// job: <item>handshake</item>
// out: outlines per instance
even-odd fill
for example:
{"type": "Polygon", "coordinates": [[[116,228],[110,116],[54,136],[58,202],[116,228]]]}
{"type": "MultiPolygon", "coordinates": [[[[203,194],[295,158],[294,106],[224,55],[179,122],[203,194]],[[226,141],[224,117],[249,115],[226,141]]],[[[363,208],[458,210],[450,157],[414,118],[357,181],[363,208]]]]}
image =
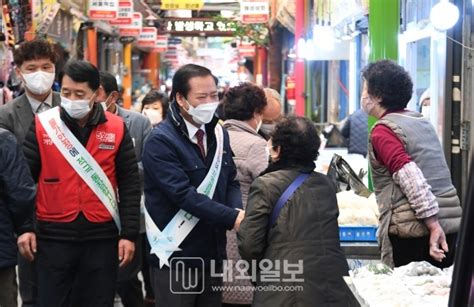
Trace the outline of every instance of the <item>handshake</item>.
{"type": "Polygon", "coordinates": [[[245,216],[245,211],[241,209],[235,209],[239,212],[234,224],[234,228],[232,228],[236,231],[238,231],[240,227],[240,225],[243,220],[245,216]]]}

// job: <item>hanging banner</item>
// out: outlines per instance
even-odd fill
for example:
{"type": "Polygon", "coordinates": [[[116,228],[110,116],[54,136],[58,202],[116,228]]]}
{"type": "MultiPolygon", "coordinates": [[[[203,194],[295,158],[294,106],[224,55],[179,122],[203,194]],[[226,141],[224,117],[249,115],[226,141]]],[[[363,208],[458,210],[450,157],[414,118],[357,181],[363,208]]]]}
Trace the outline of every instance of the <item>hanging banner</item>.
{"type": "Polygon", "coordinates": [[[241,3],[241,19],[242,23],[264,23],[268,22],[269,18],[269,0],[243,0],[241,3]]]}
{"type": "Polygon", "coordinates": [[[119,34],[121,37],[125,37],[129,36],[132,37],[137,37],[139,36],[142,29],[142,14],[140,13],[133,13],[132,21],[131,25],[121,26],[119,26],[119,34]]]}
{"type": "Polygon", "coordinates": [[[127,1],[119,1],[119,3],[118,18],[114,20],[110,20],[108,24],[115,26],[128,26],[132,24],[133,18],[134,9],[133,5],[133,1],[129,0],[127,1]]]}
{"type": "Polygon", "coordinates": [[[204,4],[204,0],[161,0],[160,10],[200,10],[203,8],[204,4]]]}
{"type": "Polygon", "coordinates": [[[43,14],[41,18],[41,20],[38,24],[36,30],[36,32],[42,34],[46,34],[53,21],[58,13],[58,12],[60,8],[60,4],[59,3],[55,3],[50,7],[46,7],[48,8],[43,11],[43,14]]]}
{"type": "Polygon", "coordinates": [[[153,27],[143,27],[137,40],[137,46],[142,47],[149,48],[153,48],[156,46],[157,34],[157,28],[153,27]]]}
{"type": "Polygon", "coordinates": [[[107,21],[116,19],[118,16],[118,4],[119,6],[118,0],[89,0],[88,17],[92,20],[98,20],[107,21]]]}
{"type": "Polygon", "coordinates": [[[160,29],[160,33],[167,33],[173,36],[234,36],[235,29],[233,28],[231,23],[229,23],[208,18],[164,18],[165,23],[162,24],[166,26],[160,29]]]}
{"type": "Polygon", "coordinates": [[[239,55],[242,57],[255,57],[256,52],[255,47],[255,45],[248,43],[241,43],[238,48],[239,55]]]}
{"type": "Polygon", "coordinates": [[[164,35],[157,35],[156,40],[155,46],[152,50],[152,52],[158,52],[156,53],[166,52],[168,49],[168,36],[164,35]]]}

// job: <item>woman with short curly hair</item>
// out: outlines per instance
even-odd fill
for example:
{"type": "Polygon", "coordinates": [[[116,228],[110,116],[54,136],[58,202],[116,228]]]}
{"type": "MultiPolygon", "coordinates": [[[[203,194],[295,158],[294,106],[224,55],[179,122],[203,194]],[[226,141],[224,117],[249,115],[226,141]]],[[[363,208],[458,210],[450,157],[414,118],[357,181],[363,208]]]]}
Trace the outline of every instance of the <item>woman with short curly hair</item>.
{"type": "Polygon", "coordinates": [[[251,271],[256,270],[256,287],[274,286],[278,287],[293,286],[303,286],[302,291],[285,292],[255,291],[252,306],[350,306],[348,292],[342,277],[348,274],[347,261],[340,246],[338,224],[338,210],[335,187],[325,175],[314,172],[320,141],[316,128],[310,120],[302,117],[287,117],[278,123],[268,144],[271,160],[269,167],[251,185],[245,217],[238,232],[238,246],[242,258],[252,265],[251,271]],[[291,267],[298,273],[290,279],[285,268],[291,267]],[[266,267],[271,270],[264,273],[266,267]]]}
{"type": "MultiPolygon", "coordinates": [[[[266,97],[264,91],[259,87],[250,83],[243,83],[228,90],[224,97],[222,104],[222,109],[226,120],[223,125],[228,131],[232,150],[234,154],[234,161],[237,168],[237,179],[240,184],[242,196],[242,202],[245,210],[250,185],[255,178],[268,166],[268,156],[266,152],[266,140],[257,133],[262,123],[262,113],[267,103],[266,97]]],[[[232,304],[242,306],[251,304],[252,300],[252,290],[242,291],[237,291],[227,290],[223,292],[223,300],[224,304],[232,304]]],[[[227,253],[228,259],[232,260],[234,264],[240,259],[237,248],[236,237],[235,231],[228,232],[227,253]]],[[[245,280],[237,280],[238,272],[236,268],[233,267],[234,279],[233,283],[226,283],[226,286],[239,286],[242,288],[246,286],[250,289],[251,284],[245,280]]]]}
{"type": "Polygon", "coordinates": [[[456,190],[453,185],[443,151],[435,130],[430,121],[417,112],[410,111],[405,109],[412,95],[413,84],[409,75],[402,67],[391,61],[385,60],[368,65],[363,74],[364,82],[361,103],[363,109],[370,115],[376,117],[377,121],[369,138],[369,157],[372,169],[372,176],[380,214],[379,240],[381,244],[382,259],[384,263],[396,267],[405,265],[413,261],[427,261],[442,268],[452,265],[457,234],[462,212],[456,190]]]}

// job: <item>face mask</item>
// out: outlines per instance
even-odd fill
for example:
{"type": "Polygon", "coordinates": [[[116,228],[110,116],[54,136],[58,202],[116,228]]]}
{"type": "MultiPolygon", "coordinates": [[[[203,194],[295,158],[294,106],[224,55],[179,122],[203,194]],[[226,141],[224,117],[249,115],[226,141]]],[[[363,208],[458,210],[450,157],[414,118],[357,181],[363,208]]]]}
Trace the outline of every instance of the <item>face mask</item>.
{"type": "MultiPolygon", "coordinates": [[[[261,128],[263,121],[262,122],[262,118],[260,115],[260,121],[256,122],[257,123],[256,132],[258,132],[261,128]]],[[[255,120],[257,121],[256,118],[255,120]]]]}
{"type": "Polygon", "coordinates": [[[50,91],[54,81],[55,74],[42,71],[36,71],[38,72],[31,73],[25,74],[27,73],[22,73],[23,78],[26,84],[25,84],[29,91],[31,91],[33,94],[40,95],[48,93],[50,91]]]}
{"type": "Polygon", "coordinates": [[[107,111],[108,107],[107,105],[107,101],[103,101],[105,102],[101,102],[101,105],[104,111],[107,111]]]}
{"type": "Polygon", "coordinates": [[[362,100],[361,105],[363,110],[369,115],[371,114],[371,112],[375,106],[375,102],[369,97],[367,95],[367,97],[360,99],[362,100]]]}
{"type": "Polygon", "coordinates": [[[430,112],[431,114],[430,107],[431,106],[422,106],[421,111],[421,115],[422,113],[423,117],[429,119],[430,117],[430,112]]]}
{"type": "Polygon", "coordinates": [[[264,124],[262,123],[260,128],[259,131],[260,131],[264,134],[268,136],[272,133],[274,128],[275,128],[275,124],[264,124]]]}
{"type": "Polygon", "coordinates": [[[161,122],[162,120],[162,114],[160,111],[152,109],[147,109],[149,110],[143,110],[142,114],[148,118],[153,126],[154,126],[161,122]]]}
{"type": "Polygon", "coordinates": [[[199,125],[208,124],[212,119],[219,104],[219,102],[214,102],[202,104],[196,107],[193,107],[185,98],[185,100],[188,104],[189,108],[187,111],[188,114],[191,115],[194,122],[199,125]]]}
{"type": "Polygon", "coordinates": [[[77,119],[81,119],[85,117],[90,111],[91,110],[90,105],[90,100],[71,100],[62,96],[61,97],[61,106],[72,118],[77,119]]]}

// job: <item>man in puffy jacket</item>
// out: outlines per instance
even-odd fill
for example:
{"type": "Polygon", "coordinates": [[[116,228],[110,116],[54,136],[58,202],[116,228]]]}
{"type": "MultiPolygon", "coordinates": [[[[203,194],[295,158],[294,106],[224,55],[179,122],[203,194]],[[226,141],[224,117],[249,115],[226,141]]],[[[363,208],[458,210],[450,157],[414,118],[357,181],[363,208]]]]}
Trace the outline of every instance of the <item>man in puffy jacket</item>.
{"type": "Polygon", "coordinates": [[[134,241],[138,235],[139,221],[140,188],[137,163],[132,140],[122,119],[114,114],[107,112],[96,102],[100,81],[99,71],[87,61],[71,61],[65,66],[61,92],[61,108],[55,108],[37,115],[24,144],[24,151],[34,180],[38,182],[38,194],[36,202],[37,233],[32,228],[17,239],[21,254],[30,260],[36,259],[38,274],[38,293],[40,306],[67,306],[72,302],[76,306],[111,306],[114,299],[118,265],[125,266],[132,260],[134,252],[134,241]],[[38,237],[37,250],[34,248],[38,237]]]}
{"type": "Polygon", "coordinates": [[[23,224],[33,212],[34,208],[35,192],[36,190],[21,149],[18,144],[14,135],[5,129],[0,128],[0,306],[17,306],[17,298],[18,294],[15,268],[18,257],[14,232],[21,233],[24,231],[23,224]]]}
{"type": "Polygon", "coordinates": [[[236,170],[232,157],[228,133],[221,126],[217,125],[218,119],[215,115],[218,99],[216,79],[208,69],[197,65],[189,64],[180,68],[173,77],[172,101],[166,119],[153,130],[146,144],[142,159],[145,177],[145,200],[150,219],[146,220],[148,240],[151,246],[152,277],[156,302],[164,306],[222,306],[222,292],[212,287],[222,285],[223,280],[222,275],[210,273],[213,262],[215,271],[222,272],[223,261],[226,257],[226,230],[239,227],[244,215],[239,185],[235,179],[236,170]],[[187,280],[201,280],[198,284],[188,285],[187,280]],[[181,276],[185,278],[176,281],[181,276]]]}

